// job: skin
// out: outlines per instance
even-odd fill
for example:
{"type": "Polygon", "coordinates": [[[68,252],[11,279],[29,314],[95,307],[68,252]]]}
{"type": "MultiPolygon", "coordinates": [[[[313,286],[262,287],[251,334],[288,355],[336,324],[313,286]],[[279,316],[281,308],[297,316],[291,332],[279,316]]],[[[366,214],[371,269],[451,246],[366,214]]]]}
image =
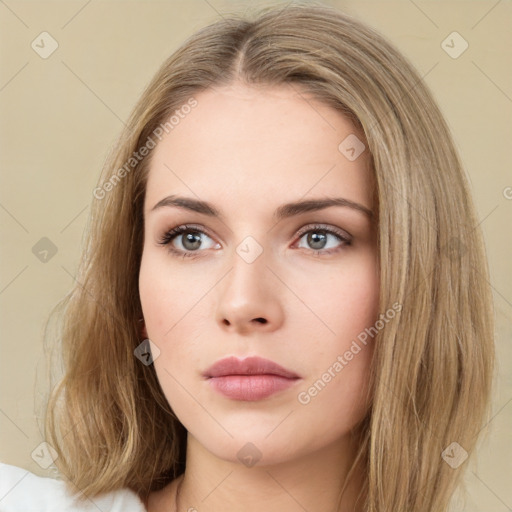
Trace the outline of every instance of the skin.
{"type": "MultiPolygon", "coordinates": [[[[149,497],[148,511],[174,510],[176,487],[180,482],[179,510],[235,511],[277,511],[332,510],[355,450],[349,432],[367,414],[367,384],[373,351],[372,340],[307,404],[299,403],[298,392],[305,391],[350,347],[353,340],[377,319],[379,282],[375,225],[367,215],[352,208],[335,206],[276,221],[271,216],[282,203],[315,198],[344,197],[373,210],[368,149],[352,162],[337,149],[341,141],[357,131],[343,115],[294,86],[251,87],[238,83],[194,94],[198,104],[153,150],[144,205],[145,235],[139,282],[145,326],[143,332],[161,351],[153,364],[166,398],[188,432],[186,473],[149,497]],[[217,393],[202,376],[202,372],[221,358],[233,355],[241,358],[256,355],[275,361],[301,376],[292,387],[259,401],[236,401],[217,393]],[[154,205],[170,193],[208,201],[223,213],[223,220],[176,207],[164,207],[151,211],[154,205]],[[195,252],[182,234],[170,242],[176,250],[196,254],[194,258],[180,258],[158,242],[169,229],[190,222],[205,231],[195,252]],[[316,223],[346,231],[352,237],[350,246],[330,234],[321,249],[304,234],[297,236],[299,229],[310,225],[314,235],[316,223]],[[235,251],[248,235],[255,239],[263,252],[250,264],[235,251]],[[236,455],[249,442],[256,446],[261,457],[253,467],[245,466],[236,455]]],[[[363,477],[359,473],[344,493],[341,510],[361,510],[353,507],[363,477]]]]}

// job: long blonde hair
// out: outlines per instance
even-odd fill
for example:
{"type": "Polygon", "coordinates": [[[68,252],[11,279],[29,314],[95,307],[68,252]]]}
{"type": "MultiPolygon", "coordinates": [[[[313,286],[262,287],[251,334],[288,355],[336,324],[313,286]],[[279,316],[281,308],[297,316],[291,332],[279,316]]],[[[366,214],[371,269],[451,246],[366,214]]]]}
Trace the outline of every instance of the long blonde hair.
{"type": "Polygon", "coordinates": [[[173,113],[202,90],[237,80],[257,86],[288,84],[313,94],[319,100],[348,116],[364,135],[371,157],[376,186],[380,275],[380,310],[385,311],[398,301],[402,312],[375,337],[370,387],[371,403],[367,415],[354,432],[360,449],[352,467],[364,467],[365,512],[445,512],[467,464],[454,467],[443,454],[472,452],[489,412],[494,363],[493,309],[484,247],[467,181],[447,126],[435,102],[416,70],[385,38],[361,22],[333,8],[309,2],[264,9],[251,18],[233,15],[199,30],[165,61],[139,100],[105,166],[94,197],[75,286],[56,309],[62,312],[59,353],[64,365],[63,375],[49,396],[45,421],[45,439],[59,454],[54,464],[66,479],[88,497],[127,486],[144,498],[185,471],[186,430],[174,415],[160,387],[153,365],[142,365],[133,352],[141,342],[138,279],[144,236],[143,205],[150,153],[128,169],[126,164],[173,113]]]}

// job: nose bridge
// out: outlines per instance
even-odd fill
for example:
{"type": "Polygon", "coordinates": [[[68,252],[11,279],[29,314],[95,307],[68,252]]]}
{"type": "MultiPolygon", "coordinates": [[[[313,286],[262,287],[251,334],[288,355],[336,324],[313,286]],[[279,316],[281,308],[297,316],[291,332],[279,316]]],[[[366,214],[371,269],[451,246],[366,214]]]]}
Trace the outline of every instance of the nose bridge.
{"type": "Polygon", "coordinates": [[[241,303],[244,301],[250,302],[258,299],[258,295],[268,293],[265,289],[268,285],[269,271],[267,267],[268,263],[268,255],[261,244],[255,240],[251,235],[242,240],[235,249],[231,259],[231,270],[227,277],[228,284],[226,292],[230,294],[241,303]]]}
{"type": "Polygon", "coordinates": [[[269,328],[276,327],[282,319],[282,308],[276,287],[277,281],[267,266],[270,264],[269,257],[270,251],[266,251],[263,247],[255,238],[248,236],[242,240],[233,252],[230,262],[230,270],[227,275],[219,297],[217,309],[218,320],[225,326],[231,326],[240,330],[247,330],[252,325],[265,325],[269,328]]]}

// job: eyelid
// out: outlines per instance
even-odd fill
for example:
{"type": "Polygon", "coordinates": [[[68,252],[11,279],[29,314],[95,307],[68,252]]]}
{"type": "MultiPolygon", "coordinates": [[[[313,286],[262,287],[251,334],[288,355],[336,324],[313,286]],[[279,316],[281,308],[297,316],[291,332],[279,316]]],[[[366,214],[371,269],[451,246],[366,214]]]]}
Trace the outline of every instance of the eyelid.
{"type": "Polygon", "coordinates": [[[312,224],[307,224],[297,232],[296,236],[300,238],[306,233],[310,231],[317,230],[324,230],[328,232],[333,233],[340,237],[342,239],[348,242],[352,241],[352,236],[346,231],[331,225],[318,223],[314,223],[312,224]]]}

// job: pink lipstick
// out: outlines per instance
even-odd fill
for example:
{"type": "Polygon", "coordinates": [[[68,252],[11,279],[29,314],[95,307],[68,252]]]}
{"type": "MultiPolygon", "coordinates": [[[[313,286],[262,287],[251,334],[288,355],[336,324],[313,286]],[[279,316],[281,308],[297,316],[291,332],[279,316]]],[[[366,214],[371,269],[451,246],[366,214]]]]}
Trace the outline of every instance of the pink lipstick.
{"type": "Polygon", "coordinates": [[[245,359],[239,359],[233,356],[220,360],[204,372],[204,376],[216,391],[231,399],[246,401],[255,401],[264,399],[295,384],[301,378],[296,374],[269,360],[258,357],[249,357],[245,359]]]}

